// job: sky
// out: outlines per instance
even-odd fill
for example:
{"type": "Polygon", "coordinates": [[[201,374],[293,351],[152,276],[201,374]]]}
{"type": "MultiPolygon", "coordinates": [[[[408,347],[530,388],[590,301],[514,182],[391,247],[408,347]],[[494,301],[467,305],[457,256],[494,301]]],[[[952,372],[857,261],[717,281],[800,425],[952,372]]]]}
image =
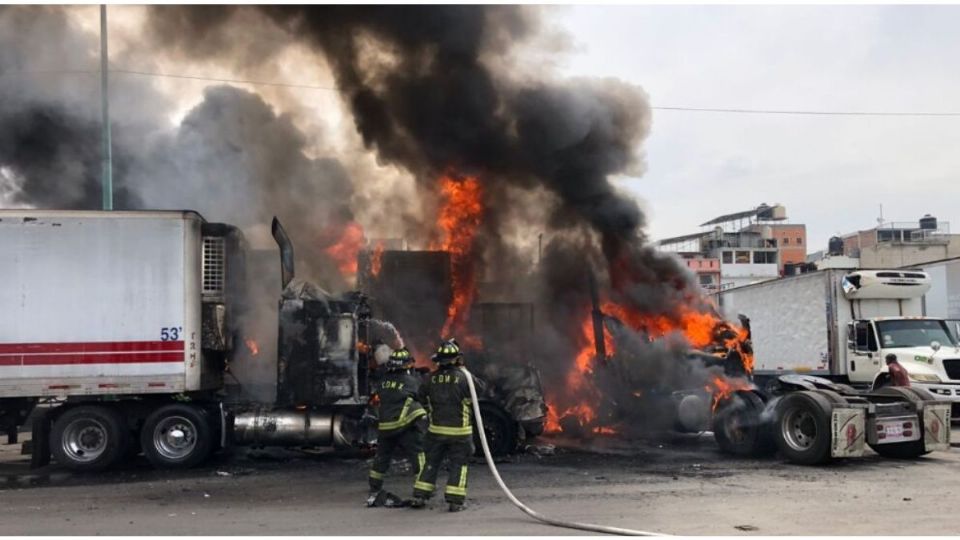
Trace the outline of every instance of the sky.
{"type": "MultiPolygon", "coordinates": [[[[919,111],[960,112],[960,77],[956,73],[960,46],[960,6],[564,6],[548,10],[549,23],[570,34],[572,43],[559,66],[565,74],[616,77],[641,86],[649,94],[652,106],[843,111],[919,111]]],[[[882,206],[884,221],[915,221],[927,213],[953,223],[954,232],[960,233],[960,117],[855,117],[722,114],[653,110],[653,130],[645,145],[647,171],[642,177],[621,179],[620,185],[640,198],[648,213],[650,236],[660,238],[700,231],[699,224],[719,215],[752,208],[761,203],[786,205],[789,222],[807,224],[809,251],[825,248],[829,236],[875,227],[882,206]]]]}

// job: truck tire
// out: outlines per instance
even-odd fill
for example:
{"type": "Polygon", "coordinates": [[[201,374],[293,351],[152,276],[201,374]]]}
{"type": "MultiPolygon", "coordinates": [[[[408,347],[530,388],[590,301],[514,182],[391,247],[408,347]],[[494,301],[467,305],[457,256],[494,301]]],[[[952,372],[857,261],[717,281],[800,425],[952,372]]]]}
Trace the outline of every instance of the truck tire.
{"type": "Polygon", "coordinates": [[[209,415],[196,406],[185,404],[172,404],[162,406],[147,417],[142,428],[140,437],[142,450],[147,459],[157,468],[166,469],[184,469],[196,466],[208,458],[214,447],[214,431],[210,424],[209,415]]]}
{"type": "Polygon", "coordinates": [[[53,422],[50,437],[50,450],[57,462],[69,469],[77,471],[101,471],[114,465],[124,457],[130,444],[130,432],[121,413],[111,407],[84,405],[71,408],[58,416],[53,422]]]}
{"type": "Polygon", "coordinates": [[[810,465],[828,462],[831,458],[831,418],[832,402],[825,396],[815,391],[800,391],[785,395],[778,404],[775,411],[775,421],[774,438],[779,451],[789,461],[797,464],[810,465]]]}
{"type": "Polygon", "coordinates": [[[759,457],[771,455],[776,449],[769,420],[763,418],[765,403],[754,391],[738,391],[719,405],[712,424],[715,440],[723,453],[740,456],[759,457]]]}
{"type": "Polygon", "coordinates": [[[890,444],[869,445],[878,454],[884,457],[898,459],[915,459],[930,453],[924,449],[923,438],[919,440],[890,444]]]}
{"type": "MultiPolygon", "coordinates": [[[[517,445],[517,425],[508,415],[497,407],[481,403],[480,407],[486,436],[491,453],[495,456],[504,456],[513,452],[517,445]]],[[[475,425],[473,436],[475,455],[482,455],[482,449],[478,432],[475,425]]]]}
{"type": "MultiPolygon", "coordinates": [[[[929,453],[925,449],[921,429],[921,440],[900,443],[869,445],[876,453],[884,457],[899,459],[915,459],[929,453]]],[[[894,395],[902,397],[908,401],[916,403],[936,399],[932,394],[921,388],[888,386],[877,389],[874,393],[885,395],[894,395]]]]}
{"type": "Polygon", "coordinates": [[[937,401],[937,398],[930,392],[924,389],[915,387],[908,387],[907,389],[918,397],[922,401],[937,401]]]}
{"type": "Polygon", "coordinates": [[[847,400],[843,396],[836,392],[831,390],[823,389],[819,389],[814,391],[826,397],[832,404],[837,405],[847,405],[847,400]]]}
{"type": "Polygon", "coordinates": [[[875,390],[874,393],[884,395],[899,396],[910,402],[935,401],[936,399],[930,392],[923,389],[910,387],[885,386],[875,390]]]}

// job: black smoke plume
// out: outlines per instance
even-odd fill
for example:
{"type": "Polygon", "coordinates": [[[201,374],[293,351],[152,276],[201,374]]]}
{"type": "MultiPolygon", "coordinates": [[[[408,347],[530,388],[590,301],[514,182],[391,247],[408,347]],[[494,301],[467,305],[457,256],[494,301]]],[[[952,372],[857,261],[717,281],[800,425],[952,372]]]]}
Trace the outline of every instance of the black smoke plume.
{"type": "MultiPolygon", "coordinates": [[[[228,66],[240,73],[253,72],[277,60],[289,44],[305,45],[330,67],[339,93],[365,148],[380,161],[408,171],[418,183],[423,213],[404,208],[405,236],[426,244],[436,232],[431,208],[436,208],[438,178],[445,174],[472,176],[482,181],[484,214],[475,261],[483,281],[501,289],[537,290],[540,350],[547,379],[560,386],[577,347],[577,329],[590,308],[585,269],[592,268],[601,279],[605,296],[644,313],[672,313],[680,303],[689,303],[695,289],[683,267],[647,246],[644,217],[636,201],[615,186],[615,177],[643,173],[642,143],[649,133],[652,113],[641,88],[613,79],[556,79],[548,73],[518,71],[513,53],[541,31],[537,8],[510,6],[159,6],[149,8],[142,39],[166,57],[228,66]],[[546,240],[541,261],[534,256],[539,233],[546,240]],[[286,40],[273,40],[278,30],[286,40]]],[[[303,235],[364,209],[355,207],[357,186],[377,179],[353,178],[335,158],[306,158],[304,138],[291,119],[275,112],[260,96],[236,89],[212,88],[175,130],[139,127],[145,137],[132,146],[118,141],[123,168],[119,184],[145,200],[124,199],[131,206],[198,201],[220,220],[255,224],[274,212],[291,216],[293,230],[303,235]]],[[[62,131],[63,139],[50,138],[48,153],[84,164],[60,181],[76,181],[74,206],[95,205],[95,155],[89,114],[62,131]]],[[[0,137],[0,166],[9,167],[20,180],[18,201],[39,205],[58,204],[60,199],[47,197],[46,169],[13,155],[16,143],[0,137]]],[[[43,102],[47,115],[57,101],[43,102]]]]}

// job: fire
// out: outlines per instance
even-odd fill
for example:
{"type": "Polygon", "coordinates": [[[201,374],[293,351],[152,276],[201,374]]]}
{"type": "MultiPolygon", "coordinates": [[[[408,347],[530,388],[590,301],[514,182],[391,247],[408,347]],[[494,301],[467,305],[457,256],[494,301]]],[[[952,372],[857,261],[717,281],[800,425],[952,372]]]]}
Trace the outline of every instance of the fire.
{"type": "Polygon", "coordinates": [[[244,343],[247,348],[252,356],[258,356],[260,351],[258,343],[254,339],[250,338],[245,338],[244,343]]]}
{"type": "MultiPolygon", "coordinates": [[[[681,306],[675,313],[663,314],[651,314],[643,313],[614,302],[607,301],[600,304],[604,316],[614,318],[635,331],[644,334],[651,342],[677,332],[683,336],[689,347],[725,355],[730,351],[736,351],[745,374],[749,375],[753,368],[753,357],[749,348],[745,346],[748,336],[748,330],[730,324],[708,307],[704,311],[690,307],[694,304],[681,306]]],[[[597,358],[596,343],[592,312],[585,309],[585,316],[580,324],[577,342],[578,349],[573,366],[567,376],[567,388],[579,403],[565,408],[559,407],[553,402],[549,405],[545,428],[548,433],[562,431],[561,420],[570,415],[577,417],[581,426],[588,427],[594,434],[612,434],[617,432],[610,426],[596,425],[597,415],[591,403],[597,403],[600,398],[599,389],[595,387],[590,376],[595,369],[597,358]]],[[[712,408],[715,410],[720,401],[737,391],[752,388],[751,383],[745,378],[733,378],[719,375],[713,377],[704,388],[712,394],[712,408]]],[[[605,350],[608,357],[616,355],[616,343],[605,323],[603,333],[605,350]]],[[[639,399],[643,396],[642,392],[638,391],[632,394],[639,399]]]]}
{"type": "Polygon", "coordinates": [[[442,240],[431,245],[431,249],[445,250],[450,254],[453,294],[453,299],[448,307],[447,318],[442,330],[443,337],[458,334],[458,338],[467,346],[479,345],[479,339],[473,336],[466,335],[470,309],[477,294],[477,270],[474,257],[474,241],[481,222],[483,208],[481,199],[482,193],[481,184],[476,177],[455,177],[447,175],[440,179],[440,191],[443,201],[436,224],[442,233],[442,240]]]}
{"type": "Polygon", "coordinates": [[[358,223],[351,221],[339,227],[330,227],[323,235],[328,238],[327,247],[323,248],[325,253],[334,260],[341,274],[346,277],[356,275],[358,266],[357,256],[364,243],[364,230],[358,223]]]}
{"type": "Polygon", "coordinates": [[[715,376],[704,389],[713,394],[711,410],[715,411],[720,401],[730,396],[735,392],[741,390],[749,390],[753,387],[746,379],[730,378],[715,376]]]}
{"type": "Polygon", "coordinates": [[[370,264],[371,262],[370,270],[373,277],[378,277],[382,267],[382,259],[384,251],[384,245],[382,241],[378,241],[371,255],[370,264]]]}

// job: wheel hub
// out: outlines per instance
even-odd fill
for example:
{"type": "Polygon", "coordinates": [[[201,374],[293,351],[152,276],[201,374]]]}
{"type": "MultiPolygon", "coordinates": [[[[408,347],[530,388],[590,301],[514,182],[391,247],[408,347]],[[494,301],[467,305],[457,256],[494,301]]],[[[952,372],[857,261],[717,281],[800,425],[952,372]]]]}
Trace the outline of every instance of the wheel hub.
{"type": "Polygon", "coordinates": [[[167,459],[176,460],[183,459],[190,455],[196,446],[197,438],[197,428],[189,419],[178,416],[166,418],[158,423],[154,431],[154,444],[157,451],[167,459]]]}
{"type": "Polygon", "coordinates": [[[102,455],[106,449],[108,441],[107,431],[104,425],[94,418],[81,418],[70,423],[66,428],[62,437],[61,446],[65,454],[74,461],[86,463],[94,461],[102,455]]]}
{"type": "Polygon", "coordinates": [[[815,442],[818,435],[816,423],[811,413],[807,411],[792,411],[784,418],[782,426],[784,439],[791,448],[800,451],[808,450],[815,442]]]}

